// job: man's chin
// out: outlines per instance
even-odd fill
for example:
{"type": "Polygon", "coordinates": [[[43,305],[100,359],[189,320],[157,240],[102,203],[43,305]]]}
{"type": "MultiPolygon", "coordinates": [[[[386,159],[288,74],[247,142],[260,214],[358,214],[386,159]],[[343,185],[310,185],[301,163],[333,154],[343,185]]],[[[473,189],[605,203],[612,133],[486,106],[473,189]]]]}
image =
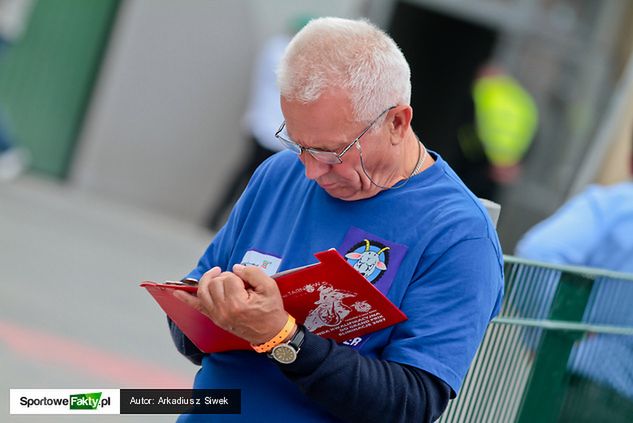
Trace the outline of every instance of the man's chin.
{"type": "Polygon", "coordinates": [[[345,200],[349,191],[349,190],[342,189],[338,184],[319,184],[322,189],[330,196],[338,199],[345,200]]]}
{"type": "Polygon", "coordinates": [[[326,193],[332,197],[345,201],[353,201],[363,198],[359,195],[358,191],[352,190],[348,188],[343,188],[335,184],[331,185],[321,185],[321,187],[326,193]]]}

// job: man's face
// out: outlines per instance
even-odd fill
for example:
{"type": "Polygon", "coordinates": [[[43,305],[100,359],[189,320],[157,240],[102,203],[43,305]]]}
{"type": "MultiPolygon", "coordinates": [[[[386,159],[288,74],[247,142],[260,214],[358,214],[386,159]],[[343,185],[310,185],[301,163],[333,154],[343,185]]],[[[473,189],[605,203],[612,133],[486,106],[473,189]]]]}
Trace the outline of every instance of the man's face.
{"type": "MultiPolygon", "coordinates": [[[[322,94],[317,101],[307,104],[295,101],[288,101],[282,97],[281,106],[286,122],[286,127],[291,139],[303,147],[327,150],[339,153],[361,133],[368,123],[355,122],[350,101],[343,92],[330,90],[322,94]]],[[[376,195],[380,190],[369,181],[362,169],[359,150],[354,145],[342,158],[342,163],[332,165],[318,161],[307,152],[303,152],[300,158],[305,167],[306,177],[317,182],[327,193],[333,197],[348,201],[363,199],[376,195]]],[[[380,174],[382,169],[388,169],[391,162],[388,134],[382,124],[365,133],[360,140],[362,147],[365,168],[375,182],[384,181],[385,176],[380,174]]]]}

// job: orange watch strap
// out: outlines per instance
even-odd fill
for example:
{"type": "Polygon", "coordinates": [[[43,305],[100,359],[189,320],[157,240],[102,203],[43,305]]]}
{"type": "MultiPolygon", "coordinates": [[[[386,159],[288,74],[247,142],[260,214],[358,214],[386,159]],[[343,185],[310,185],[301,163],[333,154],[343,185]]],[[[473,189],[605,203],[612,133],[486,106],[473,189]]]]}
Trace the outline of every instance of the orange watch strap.
{"type": "Polygon", "coordinates": [[[261,353],[265,353],[269,351],[276,346],[282,343],[287,339],[295,325],[296,322],[294,317],[289,314],[288,319],[286,323],[279,333],[275,335],[272,339],[264,343],[256,345],[251,344],[251,346],[256,352],[261,353]]]}

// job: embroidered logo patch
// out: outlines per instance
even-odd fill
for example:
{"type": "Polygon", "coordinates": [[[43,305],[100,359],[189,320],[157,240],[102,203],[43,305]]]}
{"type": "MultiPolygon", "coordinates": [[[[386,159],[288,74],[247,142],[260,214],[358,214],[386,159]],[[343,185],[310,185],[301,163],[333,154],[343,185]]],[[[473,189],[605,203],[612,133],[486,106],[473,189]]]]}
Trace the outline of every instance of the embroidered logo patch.
{"type": "Polygon", "coordinates": [[[369,281],[374,284],[379,280],[388,269],[389,261],[389,253],[390,247],[384,245],[384,244],[374,240],[365,239],[351,247],[350,251],[345,254],[345,257],[350,264],[369,281]]]}
{"type": "MultiPolygon", "coordinates": [[[[357,228],[351,227],[338,250],[354,268],[358,271],[382,293],[387,295],[402,261],[407,251],[407,246],[386,240],[357,228]]],[[[371,335],[367,335],[348,340],[342,343],[356,349],[362,348],[371,335]]]]}
{"type": "Polygon", "coordinates": [[[345,257],[350,264],[378,289],[386,296],[393,282],[401,262],[407,252],[408,246],[389,241],[352,226],[346,235],[342,244],[338,249],[339,253],[345,257]]]}

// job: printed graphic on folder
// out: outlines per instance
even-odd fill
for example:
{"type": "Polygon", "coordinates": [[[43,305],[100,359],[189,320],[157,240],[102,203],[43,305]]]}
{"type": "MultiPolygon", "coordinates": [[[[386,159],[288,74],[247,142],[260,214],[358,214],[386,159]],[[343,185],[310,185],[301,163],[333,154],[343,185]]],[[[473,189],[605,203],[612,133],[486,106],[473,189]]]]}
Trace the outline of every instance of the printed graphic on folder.
{"type": "MultiPolygon", "coordinates": [[[[314,254],[319,263],[283,272],[272,277],[277,281],[284,303],[285,309],[313,333],[339,342],[376,331],[406,320],[406,316],[392,303],[358,272],[334,249],[314,254]]],[[[210,319],[173,296],[171,291],[178,289],[196,293],[197,287],[183,284],[144,282],[140,285],[147,289],[165,312],[201,351],[209,353],[239,349],[251,349],[248,343],[216,326],[210,319]]]]}

